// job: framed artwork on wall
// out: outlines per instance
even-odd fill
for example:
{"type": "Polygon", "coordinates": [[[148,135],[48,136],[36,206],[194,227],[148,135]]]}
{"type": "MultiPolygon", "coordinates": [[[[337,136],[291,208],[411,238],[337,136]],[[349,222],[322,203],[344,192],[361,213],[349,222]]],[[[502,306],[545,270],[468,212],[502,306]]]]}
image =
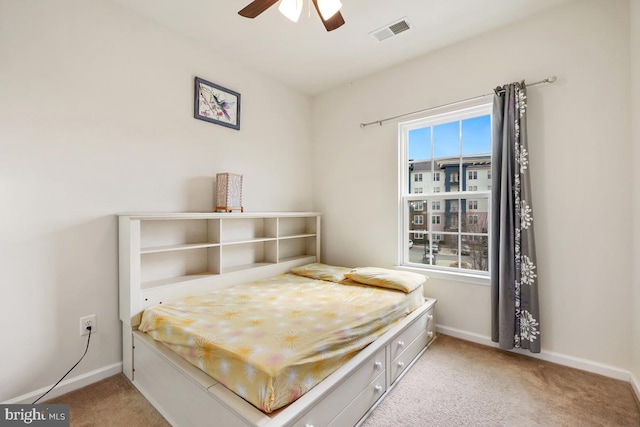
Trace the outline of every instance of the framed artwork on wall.
{"type": "Polygon", "coordinates": [[[195,118],[238,130],[240,129],[240,101],[241,97],[239,93],[210,82],[195,76],[194,115],[195,118]]]}

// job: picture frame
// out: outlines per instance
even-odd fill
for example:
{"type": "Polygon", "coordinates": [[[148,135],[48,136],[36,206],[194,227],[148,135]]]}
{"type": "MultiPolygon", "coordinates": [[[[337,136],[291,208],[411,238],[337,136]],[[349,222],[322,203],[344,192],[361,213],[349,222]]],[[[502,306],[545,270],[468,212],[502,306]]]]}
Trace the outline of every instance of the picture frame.
{"type": "Polygon", "coordinates": [[[194,118],[217,124],[223,126],[238,130],[240,129],[240,105],[241,97],[240,93],[234,91],[208,81],[199,77],[195,77],[194,91],[194,118]]]}

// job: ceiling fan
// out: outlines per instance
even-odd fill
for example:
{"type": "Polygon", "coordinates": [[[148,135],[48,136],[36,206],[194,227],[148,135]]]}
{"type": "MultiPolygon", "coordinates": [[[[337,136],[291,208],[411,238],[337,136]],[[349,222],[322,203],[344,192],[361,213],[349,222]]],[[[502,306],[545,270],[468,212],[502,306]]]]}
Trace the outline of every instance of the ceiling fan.
{"type": "MultiPolygon", "coordinates": [[[[254,0],[244,8],[238,12],[241,16],[249,18],[254,18],[279,1],[280,1],[279,10],[288,18],[296,23],[301,13],[303,0],[254,0]]],[[[340,0],[311,0],[327,31],[332,31],[342,26],[345,22],[340,12],[342,5],[340,0]]]]}

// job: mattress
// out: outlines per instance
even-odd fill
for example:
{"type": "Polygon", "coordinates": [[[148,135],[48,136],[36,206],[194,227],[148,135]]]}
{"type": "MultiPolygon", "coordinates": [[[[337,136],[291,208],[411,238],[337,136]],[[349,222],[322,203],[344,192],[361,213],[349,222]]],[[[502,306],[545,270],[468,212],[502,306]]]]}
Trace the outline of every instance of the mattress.
{"type": "Polygon", "coordinates": [[[312,279],[289,273],[258,281],[239,285],[149,308],[144,312],[139,329],[170,348],[192,364],[264,412],[269,413],[294,401],[383,334],[397,322],[424,302],[422,287],[408,293],[350,282],[340,283],[312,279]]]}

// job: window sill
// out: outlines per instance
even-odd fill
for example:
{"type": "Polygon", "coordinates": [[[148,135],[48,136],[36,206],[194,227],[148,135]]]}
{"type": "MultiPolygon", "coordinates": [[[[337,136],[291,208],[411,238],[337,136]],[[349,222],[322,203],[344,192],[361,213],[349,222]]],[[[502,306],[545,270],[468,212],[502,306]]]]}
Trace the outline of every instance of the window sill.
{"type": "Polygon", "coordinates": [[[452,281],[477,285],[490,286],[490,277],[488,276],[473,274],[468,274],[457,272],[451,272],[425,268],[418,268],[405,265],[398,265],[396,268],[417,273],[422,274],[434,279],[452,281]]]}

